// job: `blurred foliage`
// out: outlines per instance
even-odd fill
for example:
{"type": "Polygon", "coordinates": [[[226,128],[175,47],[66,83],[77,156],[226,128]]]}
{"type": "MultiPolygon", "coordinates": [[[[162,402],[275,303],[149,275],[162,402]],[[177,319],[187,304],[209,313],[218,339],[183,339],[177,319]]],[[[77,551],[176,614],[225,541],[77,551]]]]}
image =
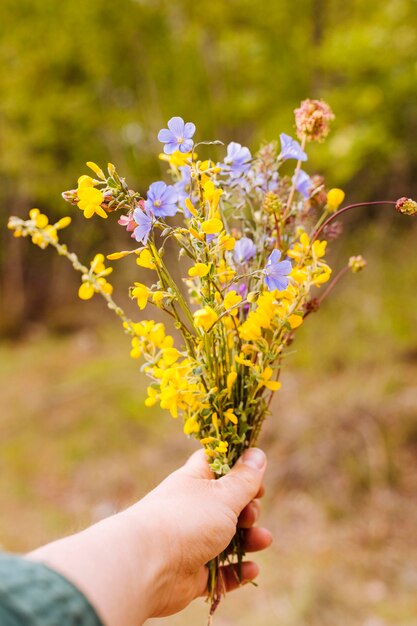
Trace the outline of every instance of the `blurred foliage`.
{"type": "MultiPolygon", "coordinates": [[[[196,123],[200,139],[238,140],[254,149],[261,140],[275,138],[280,131],[292,132],[294,107],[305,97],[322,97],[332,105],[337,117],[333,133],[325,146],[312,146],[310,171],[323,170],[334,185],[345,186],[354,200],[417,193],[417,152],[414,139],[417,125],[417,0],[368,0],[309,0],[270,2],[266,0],[215,0],[203,6],[190,0],[98,0],[62,2],[51,0],[4,0],[0,5],[0,145],[0,216],[2,225],[9,213],[23,214],[37,204],[48,212],[60,214],[68,210],[59,193],[74,186],[87,160],[116,162],[133,186],[145,192],[150,182],[161,175],[156,134],[170,116],[178,114],[196,123]]],[[[19,250],[3,227],[0,236],[0,265],[4,301],[13,300],[2,315],[14,319],[45,314],[41,302],[46,300],[44,273],[49,270],[50,260],[39,260],[39,251],[19,250]],[[16,302],[16,283],[23,292],[29,283],[38,288],[39,298],[16,302]]],[[[100,230],[90,224],[85,233],[77,232],[77,241],[84,253],[88,252],[92,239],[102,240],[111,234],[100,223],[100,230]]],[[[59,280],[59,272],[49,282],[59,280]]]]}

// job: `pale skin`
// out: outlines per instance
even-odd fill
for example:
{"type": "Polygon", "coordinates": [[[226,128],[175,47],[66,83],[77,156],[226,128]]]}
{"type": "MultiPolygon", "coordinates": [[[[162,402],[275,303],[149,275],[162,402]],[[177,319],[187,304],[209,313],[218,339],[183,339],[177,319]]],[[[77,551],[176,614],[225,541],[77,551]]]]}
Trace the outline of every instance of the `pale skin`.
{"type": "MultiPolygon", "coordinates": [[[[272,541],[271,534],[264,528],[254,526],[260,510],[259,499],[263,494],[263,477],[266,466],[266,457],[261,450],[254,448],[246,451],[228,475],[216,481],[210,470],[203,451],[196,452],[182,467],[170,475],[144,498],[129,508],[94,525],[79,533],[46,545],[27,555],[29,559],[42,562],[64,575],[85,594],[106,626],[139,626],[149,618],[169,615],[184,609],[194,598],[207,593],[208,570],[204,565],[227,547],[235,533],[237,525],[245,529],[245,546],[247,553],[267,548],[272,541]]],[[[230,568],[224,568],[223,573],[225,592],[238,587],[237,578],[230,568]]],[[[253,580],[258,573],[258,566],[252,561],[243,564],[243,577],[245,581],[253,580]]]]}

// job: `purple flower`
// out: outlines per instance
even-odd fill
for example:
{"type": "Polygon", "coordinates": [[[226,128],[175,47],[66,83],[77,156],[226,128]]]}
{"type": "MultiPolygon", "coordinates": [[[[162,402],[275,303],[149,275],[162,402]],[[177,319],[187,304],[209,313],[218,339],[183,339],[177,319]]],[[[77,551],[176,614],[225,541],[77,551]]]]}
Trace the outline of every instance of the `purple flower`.
{"type": "Polygon", "coordinates": [[[230,142],[227,148],[227,155],[224,160],[224,172],[229,173],[232,178],[237,178],[248,171],[250,167],[250,162],[252,158],[249,148],[241,146],[241,144],[234,142],[230,142]]]}
{"type": "Polygon", "coordinates": [[[176,214],[178,210],[177,204],[178,198],[178,194],[173,186],[167,186],[162,180],[151,184],[147,193],[147,199],[145,202],[145,208],[153,213],[157,217],[163,217],[172,216],[176,214]]]}
{"type": "Polygon", "coordinates": [[[248,261],[255,256],[257,251],[256,247],[254,243],[249,237],[243,237],[237,241],[235,245],[233,254],[235,262],[241,264],[248,261]]]}
{"type": "Polygon", "coordinates": [[[163,149],[166,154],[171,154],[176,151],[183,153],[189,152],[193,146],[193,140],[191,139],[195,132],[196,128],[192,122],[185,123],[181,117],[172,117],[168,122],[168,128],[160,130],[158,134],[158,140],[165,144],[163,149]]]}
{"type": "MultiPolygon", "coordinates": [[[[311,179],[305,171],[299,170],[296,181],[296,190],[300,193],[307,199],[309,198],[312,184],[311,179]]],[[[294,184],[295,175],[292,177],[292,181],[294,184]]]]}
{"type": "Polygon", "coordinates": [[[152,229],[153,221],[153,216],[150,210],[146,208],[143,210],[140,208],[135,208],[133,215],[133,219],[137,225],[132,234],[132,237],[136,239],[136,241],[140,242],[146,245],[150,233],[152,229]]]}
{"type": "Polygon", "coordinates": [[[291,272],[292,268],[291,262],[287,260],[281,261],[280,262],[281,254],[280,250],[274,249],[271,254],[263,271],[267,287],[269,291],[277,290],[281,291],[287,288],[289,282],[287,275],[291,272]]]}
{"type": "Polygon", "coordinates": [[[307,161],[308,158],[306,154],[301,148],[300,144],[290,136],[282,132],[280,135],[281,146],[281,150],[280,154],[278,158],[284,160],[291,159],[295,159],[301,161],[307,161]]]}

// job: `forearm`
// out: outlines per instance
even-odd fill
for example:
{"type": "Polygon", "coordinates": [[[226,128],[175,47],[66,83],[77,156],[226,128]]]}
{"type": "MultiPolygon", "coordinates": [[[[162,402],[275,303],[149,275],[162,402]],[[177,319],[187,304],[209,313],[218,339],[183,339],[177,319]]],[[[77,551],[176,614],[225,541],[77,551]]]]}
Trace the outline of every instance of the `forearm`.
{"type": "Polygon", "coordinates": [[[150,556],[150,545],[151,539],[146,524],[142,524],[139,515],[132,515],[129,510],[111,517],[79,533],[46,545],[28,554],[27,558],[43,562],[65,576],[86,595],[106,626],[139,626],[152,614],[152,591],[157,576],[155,559],[150,556]]]}

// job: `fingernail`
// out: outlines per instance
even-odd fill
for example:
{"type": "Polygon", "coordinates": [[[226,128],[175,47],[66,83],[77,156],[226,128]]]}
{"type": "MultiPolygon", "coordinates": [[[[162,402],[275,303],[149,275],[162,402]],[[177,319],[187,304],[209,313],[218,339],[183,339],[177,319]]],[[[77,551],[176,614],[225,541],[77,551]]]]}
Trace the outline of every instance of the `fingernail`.
{"type": "Polygon", "coordinates": [[[258,469],[259,470],[263,468],[266,462],[266,457],[263,451],[258,448],[251,448],[246,450],[242,456],[242,462],[254,469],[258,469]]]}

